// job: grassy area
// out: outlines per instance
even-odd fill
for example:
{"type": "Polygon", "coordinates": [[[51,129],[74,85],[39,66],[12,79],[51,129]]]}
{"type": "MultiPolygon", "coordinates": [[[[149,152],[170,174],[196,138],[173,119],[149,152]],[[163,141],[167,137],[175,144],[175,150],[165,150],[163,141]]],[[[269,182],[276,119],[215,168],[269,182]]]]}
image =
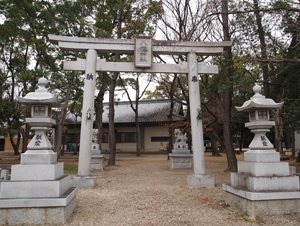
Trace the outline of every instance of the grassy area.
{"type": "Polygon", "coordinates": [[[77,174],[78,170],[78,166],[65,166],[64,169],[64,174],[78,175],[77,174]]]}

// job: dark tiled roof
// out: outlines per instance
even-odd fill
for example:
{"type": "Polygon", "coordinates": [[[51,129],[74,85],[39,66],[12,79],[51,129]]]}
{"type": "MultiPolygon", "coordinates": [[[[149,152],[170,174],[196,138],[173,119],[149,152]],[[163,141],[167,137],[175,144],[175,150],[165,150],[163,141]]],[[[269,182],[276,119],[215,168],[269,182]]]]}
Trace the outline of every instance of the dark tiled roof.
{"type": "MultiPolygon", "coordinates": [[[[139,119],[140,123],[154,123],[167,122],[168,120],[167,115],[169,114],[170,104],[170,100],[139,100],[139,119]]],[[[115,123],[135,123],[135,114],[131,107],[129,101],[115,102],[115,123]]],[[[177,121],[184,120],[185,116],[179,115],[181,111],[181,104],[176,103],[174,107],[173,116],[173,121],[177,121]]],[[[110,122],[108,116],[109,112],[108,107],[108,103],[104,103],[103,124],[110,122]]],[[[69,114],[66,118],[67,124],[72,124],[76,121],[74,115],[69,114]]],[[[78,123],[82,120],[79,116],[77,119],[78,123]]],[[[135,107],[135,102],[133,104],[135,107]]]]}

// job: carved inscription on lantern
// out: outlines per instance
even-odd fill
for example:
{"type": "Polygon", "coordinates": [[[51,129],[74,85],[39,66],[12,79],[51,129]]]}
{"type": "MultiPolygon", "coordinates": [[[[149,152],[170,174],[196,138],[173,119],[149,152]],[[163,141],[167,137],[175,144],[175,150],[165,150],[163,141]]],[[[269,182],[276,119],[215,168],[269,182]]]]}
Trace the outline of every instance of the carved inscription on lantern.
{"type": "Polygon", "coordinates": [[[261,136],[262,145],[264,146],[268,146],[266,137],[265,136],[261,136]]]}
{"type": "Polygon", "coordinates": [[[146,67],[144,68],[151,67],[152,65],[152,37],[142,36],[137,36],[135,39],[135,49],[134,53],[135,59],[135,66],[138,67],[146,67]]]}
{"type": "Polygon", "coordinates": [[[42,138],[42,134],[36,134],[34,146],[40,146],[40,145],[42,138]]]}

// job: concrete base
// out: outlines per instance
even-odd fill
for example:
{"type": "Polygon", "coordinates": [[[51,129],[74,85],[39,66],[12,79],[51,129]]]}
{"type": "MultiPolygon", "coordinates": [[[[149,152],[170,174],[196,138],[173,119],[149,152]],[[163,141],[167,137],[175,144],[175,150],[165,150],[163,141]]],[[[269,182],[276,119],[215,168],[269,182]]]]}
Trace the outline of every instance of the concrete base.
{"type": "MultiPolygon", "coordinates": [[[[92,148],[91,155],[91,156],[96,155],[101,155],[101,150],[96,149],[98,150],[93,150],[92,148]]],[[[98,144],[97,144],[98,146],[100,145],[98,144]]]]}
{"type": "Polygon", "coordinates": [[[190,154],[190,150],[188,149],[173,149],[172,152],[172,154],[190,154]]]}
{"type": "Polygon", "coordinates": [[[290,214],[295,213],[300,213],[300,191],[280,192],[251,192],[235,188],[229,185],[223,185],[223,188],[226,192],[226,203],[235,208],[248,215],[249,217],[254,218],[259,216],[270,215],[290,214]]]}
{"type": "Polygon", "coordinates": [[[169,156],[170,164],[169,164],[171,169],[182,168],[193,168],[193,155],[191,154],[169,154],[169,156]]]}
{"type": "Polygon", "coordinates": [[[1,209],[0,210],[0,225],[19,225],[23,224],[34,225],[38,224],[40,225],[49,224],[53,225],[58,224],[62,224],[66,223],[76,206],[76,195],[79,188],[70,188],[65,194],[58,198],[32,199],[1,199],[0,202],[1,209]],[[15,207],[18,206],[18,208],[15,207]]]}
{"type": "Polygon", "coordinates": [[[87,188],[95,188],[96,184],[96,180],[98,179],[94,176],[88,175],[90,176],[78,176],[78,175],[74,177],[71,181],[71,185],[72,187],[87,188]]]}
{"type": "Polygon", "coordinates": [[[54,197],[58,197],[67,191],[70,187],[70,175],[65,175],[55,180],[43,181],[5,181],[1,183],[1,199],[10,198],[33,198],[54,197]]]}
{"type": "Polygon", "coordinates": [[[278,176],[290,176],[289,162],[256,162],[242,161],[238,161],[238,172],[240,173],[244,173],[248,175],[258,177],[262,176],[267,177],[271,177],[275,175],[278,176]]]}
{"type": "Polygon", "coordinates": [[[266,176],[254,177],[256,176],[250,176],[244,173],[231,173],[231,183],[234,187],[238,187],[247,189],[247,190],[252,192],[273,191],[288,191],[299,190],[299,177],[297,176],[274,176],[270,177],[266,176]]]}
{"type": "Polygon", "coordinates": [[[91,160],[91,170],[100,170],[104,171],[105,170],[104,161],[104,155],[93,155],[92,153],[91,160]]]}
{"type": "Polygon", "coordinates": [[[51,164],[55,164],[57,161],[57,153],[55,153],[51,150],[29,150],[21,154],[21,162],[20,160],[21,165],[25,165],[27,164],[32,165],[30,164],[35,165],[40,164],[38,165],[51,164]]]}
{"type": "Polygon", "coordinates": [[[244,161],[255,162],[279,162],[280,160],[280,153],[275,151],[276,150],[248,150],[248,151],[244,153],[244,161]]]}
{"type": "Polygon", "coordinates": [[[64,165],[61,161],[61,163],[50,164],[44,165],[22,165],[20,164],[16,165],[12,165],[11,170],[11,180],[14,181],[22,180],[31,181],[37,181],[42,180],[40,181],[50,180],[54,180],[58,178],[63,176],[64,171],[63,170],[64,165]]]}
{"type": "Polygon", "coordinates": [[[296,213],[300,213],[300,200],[299,177],[295,175],[295,168],[290,166],[285,162],[280,162],[280,158],[279,153],[272,150],[249,150],[244,155],[245,161],[238,161],[238,173],[231,173],[231,185],[223,185],[223,189],[226,191],[227,199],[227,203],[231,206],[238,209],[253,218],[257,216],[287,214],[296,213]]]}
{"type": "Polygon", "coordinates": [[[193,187],[215,187],[214,178],[207,174],[203,175],[191,174],[193,175],[188,176],[187,179],[187,183],[193,187]]]}

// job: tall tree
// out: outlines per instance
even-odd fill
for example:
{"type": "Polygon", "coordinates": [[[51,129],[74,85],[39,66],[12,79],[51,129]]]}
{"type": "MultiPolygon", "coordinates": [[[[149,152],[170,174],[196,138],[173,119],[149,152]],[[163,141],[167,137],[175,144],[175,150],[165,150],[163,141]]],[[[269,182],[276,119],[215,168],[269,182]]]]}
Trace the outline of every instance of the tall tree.
{"type": "MultiPolygon", "coordinates": [[[[224,97],[224,112],[223,129],[224,143],[226,150],[228,166],[228,170],[233,171],[237,171],[237,160],[233,148],[232,144],[231,125],[231,111],[232,103],[233,89],[232,85],[233,69],[233,59],[231,49],[231,47],[225,47],[224,50],[225,66],[224,71],[226,88],[227,90],[224,97]]],[[[230,34],[228,14],[228,0],[222,0],[222,21],[224,41],[230,41],[230,34]]]]}
{"type": "Polygon", "coordinates": [[[136,136],[136,156],[141,156],[140,134],[140,130],[139,113],[139,101],[143,96],[145,92],[148,88],[152,80],[151,75],[148,76],[148,80],[146,85],[143,90],[140,90],[141,86],[140,80],[142,76],[141,75],[140,73],[136,73],[136,78],[130,78],[122,79],[120,75],[120,79],[121,85],[126,94],[128,99],[129,99],[130,105],[135,114],[135,118],[136,136]],[[132,88],[135,92],[135,101],[133,101],[126,86],[128,86],[132,88]]]}
{"type": "MultiPolygon", "coordinates": [[[[0,8],[4,22],[0,25],[1,53],[0,59],[1,73],[5,78],[4,87],[7,87],[1,98],[7,98],[12,103],[5,102],[10,105],[15,101],[16,96],[23,96],[30,92],[35,90],[38,78],[43,76],[47,77],[49,75],[48,70],[58,71],[54,62],[53,57],[47,43],[47,34],[53,31],[53,19],[52,21],[53,10],[50,3],[31,0],[22,1],[10,0],[1,1],[0,8]]],[[[15,154],[18,154],[20,134],[23,133],[23,153],[26,149],[29,130],[28,126],[24,129],[21,127],[17,129],[18,125],[21,126],[20,122],[25,115],[20,114],[16,117],[8,116],[6,125],[10,139],[14,148],[15,154]],[[13,138],[17,133],[17,143],[15,143],[13,138]],[[15,128],[12,130],[8,127],[15,128]]],[[[16,103],[14,112],[20,112],[20,105],[16,103]]]]}
{"type": "Polygon", "coordinates": [[[98,130],[98,139],[100,151],[102,148],[102,139],[104,132],[102,121],[102,115],[104,111],[103,108],[104,95],[107,89],[108,81],[108,74],[106,73],[100,73],[99,79],[101,82],[101,87],[99,90],[99,92],[95,100],[96,118],[96,127],[98,130]]]}
{"type": "Polygon", "coordinates": [[[268,57],[267,56],[267,51],[265,37],[265,32],[262,23],[262,17],[260,13],[259,1],[257,0],[253,0],[254,8],[254,12],[256,19],[257,27],[257,31],[260,43],[261,59],[262,60],[261,63],[263,78],[264,90],[264,95],[267,97],[271,96],[270,95],[269,80],[269,73],[267,61],[268,57]]]}
{"type": "MultiPolygon", "coordinates": [[[[289,135],[300,129],[298,118],[300,114],[299,109],[299,102],[300,94],[297,88],[299,83],[300,67],[299,59],[300,53],[299,45],[300,41],[299,31],[300,31],[300,22],[299,3],[292,1],[275,1],[272,7],[279,10],[274,12],[275,16],[280,18],[281,23],[280,26],[282,30],[281,35],[286,38],[290,38],[290,42],[284,42],[280,45],[281,53],[276,56],[276,59],[271,59],[267,62],[271,63],[274,74],[271,83],[273,84],[271,91],[272,97],[277,98],[277,100],[284,100],[285,102],[281,111],[283,113],[278,116],[283,117],[285,127],[284,130],[284,136],[286,139],[286,148],[288,148],[291,141],[289,135]]],[[[294,145],[292,145],[293,157],[295,152],[294,145]]]]}
{"type": "MultiPolygon", "coordinates": [[[[163,39],[171,41],[206,41],[209,37],[206,29],[207,29],[209,22],[205,19],[207,15],[207,6],[205,2],[200,0],[192,1],[191,0],[177,1],[166,0],[161,2],[162,6],[153,4],[153,9],[160,18],[161,22],[158,28],[163,37],[163,39]]],[[[174,78],[173,83],[169,83],[171,86],[165,86],[166,90],[170,88],[167,93],[168,98],[179,102],[187,106],[187,118],[189,121],[189,100],[188,93],[186,89],[186,84],[183,84],[187,78],[183,79],[183,75],[175,75],[174,78]],[[173,90],[181,90],[180,95],[175,95],[176,91],[173,90]]],[[[181,61],[186,61],[186,56],[180,55],[182,56],[172,56],[173,61],[177,64],[181,61]]],[[[166,63],[164,56],[156,56],[160,62],[166,63]]],[[[174,101],[171,101],[169,120],[172,121],[171,114],[174,101]]],[[[188,132],[188,139],[189,149],[191,146],[191,138],[188,132]]],[[[166,84],[162,75],[160,84],[166,84]]],[[[169,139],[169,147],[171,148],[173,144],[171,139],[169,139]]],[[[198,61],[202,61],[205,59],[199,57],[198,61]]],[[[169,133],[171,136],[171,132],[169,129],[169,133]]]]}
{"type": "MultiPolygon", "coordinates": [[[[92,36],[94,33],[91,28],[92,24],[90,21],[93,12],[98,1],[79,0],[77,1],[58,1],[55,6],[56,14],[56,24],[59,29],[56,33],[63,35],[70,35],[80,37],[92,36]]],[[[57,157],[59,158],[61,153],[63,128],[64,128],[66,115],[68,110],[69,102],[72,96],[72,90],[74,87],[74,82],[79,73],[73,72],[68,72],[64,74],[59,73],[52,77],[55,84],[57,86],[57,82],[64,84],[63,93],[64,102],[62,105],[60,113],[57,118],[56,143],[55,151],[57,152],[57,157]],[[56,78],[61,77],[58,79],[56,78]]],[[[61,57],[65,58],[70,58],[76,61],[80,54],[70,52],[72,53],[64,53],[61,57]]]]}
{"type": "MultiPolygon", "coordinates": [[[[139,34],[152,35],[155,30],[155,24],[154,22],[156,17],[153,17],[148,9],[149,9],[149,5],[147,2],[140,0],[117,0],[109,1],[103,0],[96,17],[96,24],[97,30],[96,37],[115,37],[119,39],[124,38],[131,38],[135,35],[139,34]]],[[[108,165],[115,165],[116,147],[114,120],[115,86],[116,88],[117,81],[119,74],[114,72],[111,77],[109,89],[109,139],[110,155],[108,165]]],[[[117,53],[111,56],[110,60],[119,61],[123,60],[120,55],[121,54],[117,53]]]]}

